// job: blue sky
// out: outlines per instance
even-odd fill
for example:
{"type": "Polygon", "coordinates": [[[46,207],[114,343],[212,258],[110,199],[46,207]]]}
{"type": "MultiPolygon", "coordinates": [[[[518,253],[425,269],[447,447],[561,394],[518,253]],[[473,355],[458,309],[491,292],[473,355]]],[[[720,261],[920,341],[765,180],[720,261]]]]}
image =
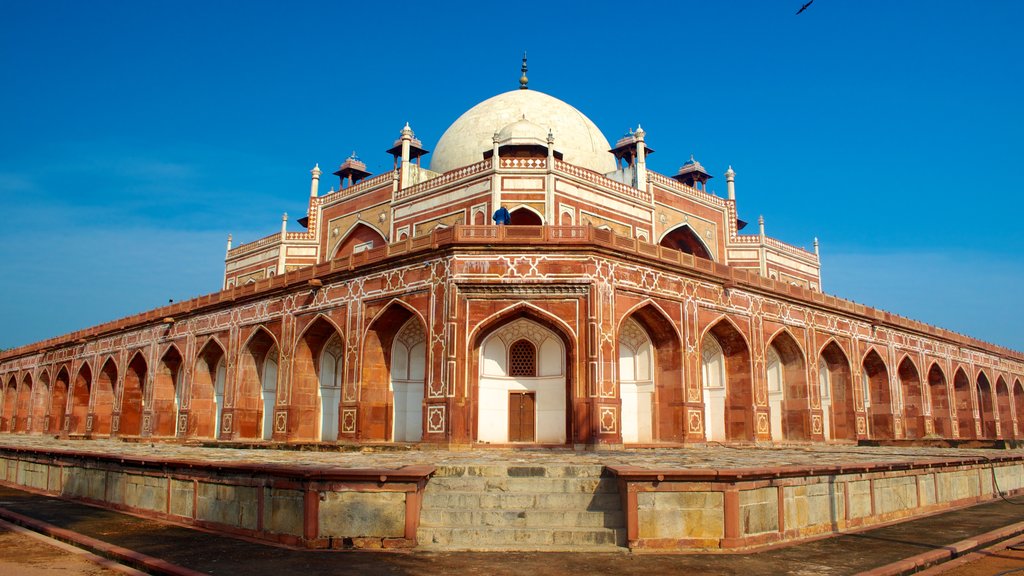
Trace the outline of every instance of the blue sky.
{"type": "Polygon", "coordinates": [[[819,0],[798,17],[799,0],[688,2],[523,2],[520,9],[489,3],[207,2],[73,2],[0,0],[0,260],[0,348],[23,344],[220,289],[226,235],[245,242],[279,230],[281,212],[303,215],[311,166],[335,167],[355,149],[375,174],[390,167],[385,152],[407,120],[428,149],[462,112],[483,99],[516,87],[522,50],[529,50],[530,86],[562,99],[589,115],[611,141],[641,122],[656,153],[649,159],[650,168],[671,175],[693,153],[716,177],[710,187],[724,193],[724,170],[735,168],[740,216],[753,223],[763,213],[768,234],[804,247],[821,238],[824,291],[1024,351],[1022,213],[1024,140],[1024,46],[1019,39],[1024,3],[1009,0],[984,2],[819,0]]]}

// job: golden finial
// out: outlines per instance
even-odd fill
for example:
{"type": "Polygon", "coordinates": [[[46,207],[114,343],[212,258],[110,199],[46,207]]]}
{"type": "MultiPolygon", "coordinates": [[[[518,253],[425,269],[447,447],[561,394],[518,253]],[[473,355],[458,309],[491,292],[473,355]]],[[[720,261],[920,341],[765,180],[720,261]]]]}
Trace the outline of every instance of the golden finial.
{"type": "Polygon", "coordinates": [[[527,54],[524,50],[524,55],[522,61],[522,65],[521,69],[522,75],[519,81],[520,83],[520,89],[528,89],[527,66],[527,54]]]}

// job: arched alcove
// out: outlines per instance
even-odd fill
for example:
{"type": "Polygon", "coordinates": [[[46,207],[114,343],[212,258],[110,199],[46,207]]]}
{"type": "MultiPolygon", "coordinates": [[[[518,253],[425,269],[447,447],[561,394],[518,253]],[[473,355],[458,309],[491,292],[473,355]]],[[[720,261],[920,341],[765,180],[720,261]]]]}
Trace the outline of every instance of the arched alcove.
{"type": "Polygon", "coordinates": [[[177,419],[178,412],[181,406],[182,381],[182,357],[176,346],[170,346],[161,358],[153,377],[152,403],[151,407],[152,419],[152,435],[160,437],[172,437],[176,435],[177,419]]]}
{"type": "Polygon", "coordinates": [[[93,385],[92,378],[92,373],[88,364],[83,364],[76,375],[72,395],[72,400],[71,415],[69,429],[69,433],[74,434],[85,434],[87,430],[87,420],[90,410],[90,397],[93,385]]]}
{"type": "Polygon", "coordinates": [[[746,341],[738,330],[729,322],[723,319],[719,321],[706,332],[701,345],[702,371],[705,396],[706,432],[708,440],[753,440],[755,436],[753,417],[753,396],[750,353],[746,341]]]}
{"type": "Polygon", "coordinates": [[[937,363],[933,363],[929,369],[928,378],[928,383],[934,432],[937,436],[945,438],[952,438],[951,404],[949,400],[948,384],[943,371],[937,363]]]}
{"type": "Polygon", "coordinates": [[[509,224],[515,226],[539,226],[543,224],[541,216],[532,210],[524,207],[519,207],[509,212],[510,220],[509,224]]]}
{"type": "Polygon", "coordinates": [[[905,438],[912,439],[922,438],[925,434],[924,424],[925,418],[923,390],[918,370],[909,357],[904,357],[898,366],[897,372],[903,401],[904,415],[904,426],[905,438]]]}
{"type": "Polygon", "coordinates": [[[709,248],[694,230],[688,225],[684,224],[673,229],[663,236],[659,243],[662,246],[689,254],[701,258],[709,260],[714,260],[709,248]]]}
{"type": "Polygon", "coordinates": [[[1011,401],[1009,389],[1003,377],[999,376],[996,383],[995,393],[996,407],[998,412],[999,420],[1000,438],[1007,439],[1013,438],[1011,401]]]}
{"type": "Polygon", "coordinates": [[[772,435],[775,440],[810,440],[810,408],[804,356],[798,344],[789,333],[782,331],[772,339],[766,351],[766,364],[772,435]]]}
{"type": "Polygon", "coordinates": [[[996,431],[995,408],[992,387],[986,374],[982,371],[977,374],[976,387],[978,406],[978,412],[982,438],[996,438],[996,431]]]}
{"type": "Polygon", "coordinates": [[[235,438],[258,440],[268,438],[267,412],[273,413],[273,404],[267,406],[265,389],[269,387],[276,391],[277,379],[277,366],[279,351],[277,344],[271,333],[260,325],[252,334],[240,352],[235,378],[235,392],[232,415],[232,433],[235,438]]]}
{"type": "Polygon", "coordinates": [[[954,379],[954,387],[956,418],[960,438],[973,438],[978,437],[975,425],[974,412],[974,403],[972,399],[971,387],[969,378],[963,369],[959,369],[955,372],[954,379]]]}
{"type": "Polygon", "coordinates": [[[92,391],[93,397],[91,401],[92,427],[91,432],[92,436],[110,435],[111,431],[115,389],[118,379],[118,369],[112,357],[108,358],[97,375],[95,384],[92,391]]]}
{"type": "Polygon", "coordinates": [[[870,436],[875,439],[894,439],[891,387],[886,364],[878,353],[872,348],[866,355],[862,364],[862,377],[865,395],[869,402],[868,413],[870,420],[870,436]]]}
{"type": "Polygon", "coordinates": [[[340,349],[334,348],[328,353],[335,355],[336,363],[327,362],[323,355],[326,345],[333,339],[343,350],[344,335],[329,321],[323,316],[314,319],[303,332],[296,345],[292,377],[291,404],[299,413],[311,415],[298,422],[290,422],[290,439],[337,441],[338,401],[344,371],[344,358],[340,349]],[[326,423],[335,429],[326,431],[334,437],[324,437],[322,428],[327,410],[326,423]],[[324,387],[327,391],[327,406],[322,399],[324,387]],[[326,365],[332,372],[327,375],[322,372],[326,365]]]}
{"type": "Polygon", "coordinates": [[[221,417],[224,404],[224,397],[226,373],[225,351],[215,339],[209,339],[200,350],[196,357],[190,391],[188,429],[187,436],[191,438],[217,438],[220,427],[221,417]]]}
{"type": "Polygon", "coordinates": [[[567,442],[567,408],[566,348],[564,338],[550,327],[527,317],[517,317],[500,323],[478,339],[479,369],[476,392],[477,406],[477,441],[487,443],[526,443],[563,444],[567,442]]]}
{"type": "Polygon", "coordinates": [[[16,421],[13,431],[15,432],[24,433],[28,431],[32,406],[33,381],[30,374],[25,374],[17,391],[15,414],[16,421]]]}
{"type": "Polygon", "coordinates": [[[70,378],[67,366],[62,366],[58,372],[52,388],[49,406],[49,427],[44,431],[48,433],[55,433],[62,430],[67,409],[69,390],[70,392],[70,378]]]}
{"type": "Polygon", "coordinates": [[[837,440],[853,440],[857,439],[856,416],[856,408],[852,375],[849,360],[842,349],[835,341],[831,341],[822,350],[819,357],[819,384],[822,388],[822,410],[829,413],[829,438],[837,440]]]}
{"type": "Polygon", "coordinates": [[[144,399],[147,370],[146,362],[141,353],[136,353],[129,363],[125,374],[121,398],[120,421],[119,434],[126,436],[139,436],[142,431],[142,417],[144,409],[144,399]]]}
{"type": "Polygon", "coordinates": [[[345,236],[338,244],[335,250],[333,258],[335,259],[385,245],[387,241],[379,231],[367,224],[360,222],[352,226],[352,227],[345,236]]]}

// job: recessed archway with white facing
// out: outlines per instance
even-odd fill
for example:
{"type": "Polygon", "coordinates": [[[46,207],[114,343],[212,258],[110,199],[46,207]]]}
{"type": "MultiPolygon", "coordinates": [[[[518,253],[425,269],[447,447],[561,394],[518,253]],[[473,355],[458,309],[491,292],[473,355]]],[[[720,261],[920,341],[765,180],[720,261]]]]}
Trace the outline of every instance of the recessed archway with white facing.
{"type": "Polygon", "coordinates": [[[564,444],[567,438],[566,427],[566,352],[562,340],[551,330],[527,318],[519,318],[497,329],[486,337],[480,348],[477,441],[487,443],[527,443],[564,444]]]}

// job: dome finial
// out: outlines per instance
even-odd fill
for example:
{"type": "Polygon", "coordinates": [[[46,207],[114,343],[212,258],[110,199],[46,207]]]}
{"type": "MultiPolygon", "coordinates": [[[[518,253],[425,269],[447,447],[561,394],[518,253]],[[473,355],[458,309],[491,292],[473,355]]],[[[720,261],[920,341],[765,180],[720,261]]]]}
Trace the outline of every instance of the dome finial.
{"type": "Polygon", "coordinates": [[[521,71],[522,73],[520,80],[520,89],[524,90],[528,89],[527,66],[527,54],[525,50],[523,55],[521,71]]]}

